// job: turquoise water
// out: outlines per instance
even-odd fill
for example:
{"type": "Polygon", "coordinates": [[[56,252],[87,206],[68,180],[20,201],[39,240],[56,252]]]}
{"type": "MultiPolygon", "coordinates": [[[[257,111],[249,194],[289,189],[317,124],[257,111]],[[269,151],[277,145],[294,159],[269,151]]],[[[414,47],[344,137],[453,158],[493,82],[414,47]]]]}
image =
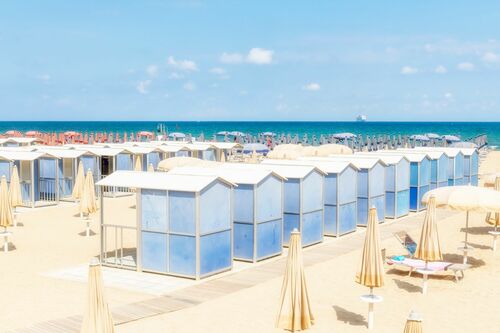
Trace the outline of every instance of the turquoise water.
{"type": "MultiPolygon", "coordinates": [[[[243,122],[239,121],[215,122],[169,122],[161,122],[166,125],[168,132],[176,131],[198,135],[202,133],[208,138],[220,131],[239,131],[255,135],[261,132],[270,131],[280,134],[297,134],[301,136],[305,134],[318,136],[322,134],[326,135],[341,132],[351,132],[355,134],[370,135],[386,134],[391,135],[404,135],[421,134],[431,132],[443,135],[448,134],[459,135],[463,140],[481,134],[486,134],[490,145],[500,145],[500,122],[367,122],[363,123],[357,122],[243,122]]],[[[155,131],[157,124],[161,121],[147,122],[136,121],[120,122],[105,121],[101,122],[65,122],[0,122],[0,132],[14,129],[22,131],[35,130],[46,132],[73,130],[83,132],[109,131],[122,133],[123,131],[134,132],[142,130],[155,131]]]]}

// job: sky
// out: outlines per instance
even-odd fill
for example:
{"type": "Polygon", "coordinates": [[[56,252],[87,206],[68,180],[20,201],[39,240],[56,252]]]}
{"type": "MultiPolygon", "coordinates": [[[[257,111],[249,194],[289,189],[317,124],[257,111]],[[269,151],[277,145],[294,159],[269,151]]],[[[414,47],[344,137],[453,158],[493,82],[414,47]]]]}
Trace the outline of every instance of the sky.
{"type": "Polygon", "coordinates": [[[263,120],[351,121],[359,114],[366,114],[371,121],[500,121],[500,1],[383,1],[146,1],[27,1],[0,1],[0,120],[187,120],[191,121],[222,120],[263,120]]]}

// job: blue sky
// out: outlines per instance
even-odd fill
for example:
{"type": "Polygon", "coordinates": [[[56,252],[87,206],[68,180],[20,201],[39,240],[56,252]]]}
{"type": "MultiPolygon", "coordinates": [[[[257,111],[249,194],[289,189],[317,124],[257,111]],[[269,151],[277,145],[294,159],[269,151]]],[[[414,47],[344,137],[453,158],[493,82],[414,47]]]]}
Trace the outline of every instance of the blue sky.
{"type": "Polygon", "coordinates": [[[500,2],[441,1],[286,1],[195,1],[3,1],[0,6],[0,120],[353,120],[357,114],[367,114],[370,120],[455,120],[500,121],[500,2]]]}

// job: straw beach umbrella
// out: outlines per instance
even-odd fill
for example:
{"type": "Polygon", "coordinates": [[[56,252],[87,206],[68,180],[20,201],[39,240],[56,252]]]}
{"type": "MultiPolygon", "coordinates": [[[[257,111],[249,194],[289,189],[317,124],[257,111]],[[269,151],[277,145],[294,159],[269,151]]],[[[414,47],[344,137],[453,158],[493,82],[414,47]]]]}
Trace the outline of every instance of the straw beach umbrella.
{"type": "Polygon", "coordinates": [[[405,327],[403,333],[422,333],[422,320],[421,316],[417,313],[413,311],[412,310],[406,322],[405,327]]]}
{"type": "Polygon", "coordinates": [[[82,161],[80,161],[78,167],[77,174],[75,179],[75,183],[73,188],[72,195],[75,200],[77,200],[81,199],[85,182],[84,168],[83,165],[82,161]]]}
{"type": "Polygon", "coordinates": [[[16,209],[16,207],[21,206],[23,205],[22,193],[19,179],[18,170],[16,165],[14,165],[11,176],[11,179],[9,187],[9,195],[11,206],[13,207],[14,225],[15,226],[17,226],[16,209]]]}
{"type": "Polygon", "coordinates": [[[429,201],[431,196],[435,196],[436,204],[436,208],[447,208],[453,210],[462,211],[466,211],[466,221],[464,246],[459,249],[463,251],[464,263],[465,265],[467,262],[467,254],[474,249],[468,244],[468,237],[469,215],[470,212],[486,213],[487,212],[500,212],[500,192],[488,188],[472,186],[446,186],[429,191],[422,197],[422,203],[427,204],[429,201]]]}
{"type": "Polygon", "coordinates": [[[141,156],[136,156],[134,168],[134,171],[143,171],[142,168],[142,161],[141,156]]]}
{"type": "Polygon", "coordinates": [[[10,200],[6,177],[2,176],[0,183],[0,227],[4,227],[5,232],[7,227],[12,226],[13,222],[12,212],[12,208],[10,200]]]}
{"type": "Polygon", "coordinates": [[[87,225],[86,230],[86,236],[88,237],[90,233],[90,220],[89,215],[96,212],[97,210],[94,182],[92,172],[89,168],[85,179],[85,183],[80,204],[80,215],[86,214],[87,216],[86,221],[87,225]]]}
{"type": "Polygon", "coordinates": [[[149,163],[147,170],[148,172],[152,172],[156,171],[154,169],[154,167],[152,163],[149,163]]]}
{"type": "Polygon", "coordinates": [[[311,308],[307,289],[302,257],[302,250],[300,234],[295,228],[291,234],[287,262],[281,291],[280,302],[280,306],[276,323],[276,327],[291,331],[304,330],[310,328],[314,323],[314,319],[311,308]]]}
{"type": "MultiPolygon", "coordinates": [[[[493,241],[492,250],[496,252],[496,242],[497,238],[500,234],[498,230],[498,226],[500,225],[500,213],[498,212],[494,213],[494,215],[489,211],[486,215],[485,221],[489,224],[494,226],[494,230],[488,232],[493,236],[493,241]],[[493,215],[493,219],[492,216],[493,215]]],[[[494,188],[496,191],[500,191],[500,176],[497,176],[494,181],[494,188]]],[[[485,184],[486,186],[486,182],[485,180],[485,184]]]]}
{"type": "Polygon", "coordinates": [[[88,283],[87,302],[85,310],[81,329],[81,333],[114,333],[115,331],[112,316],[107,303],[105,300],[103,286],[101,271],[101,267],[97,259],[95,259],[89,264],[88,283]]]}
{"type": "Polygon", "coordinates": [[[428,261],[442,261],[442,254],[440,246],[438,232],[436,222],[436,214],[435,210],[436,208],[435,197],[431,196],[428,201],[426,214],[424,220],[423,226],[422,227],[420,239],[417,245],[416,251],[413,258],[424,260],[426,264],[425,269],[418,270],[423,276],[423,284],[422,293],[427,293],[427,276],[434,271],[428,270],[427,265],[428,261]]]}
{"type": "Polygon", "coordinates": [[[368,325],[369,330],[373,328],[373,305],[382,301],[382,297],[373,294],[373,288],[384,286],[384,273],[383,260],[380,245],[380,238],[377,219],[377,212],[375,207],[372,207],[369,212],[367,224],[367,227],[363,249],[360,269],[356,276],[356,282],[370,288],[370,294],[361,296],[361,299],[369,304],[368,325]]]}

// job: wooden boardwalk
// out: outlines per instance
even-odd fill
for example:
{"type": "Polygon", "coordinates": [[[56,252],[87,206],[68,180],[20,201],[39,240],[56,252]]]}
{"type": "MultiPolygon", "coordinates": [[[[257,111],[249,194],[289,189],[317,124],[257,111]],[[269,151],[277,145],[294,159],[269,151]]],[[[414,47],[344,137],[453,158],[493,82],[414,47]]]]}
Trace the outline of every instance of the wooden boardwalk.
{"type": "MultiPolygon", "coordinates": [[[[281,276],[284,270],[286,262],[286,257],[279,257],[238,272],[227,274],[217,278],[211,279],[196,285],[171,292],[166,295],[146,300],[112,308],[112,314],[116,325],[138,320],[191,307],[210,300],[250,287],[281,276]]],[[[365,232],[358,232],[347,236],[310,247],[304,250],[303,257],[305,266],[311,266],[334,258],[363,247],[365,232]]],[[[82,318],[81,314],[68,317],[39,323],[27,328],[9,331],[4,333],[71,333],[80,332],[82,318]]],[[[417,228],[423,219],[423,212],[388,223],[382,224],[380,230],[382,240],[392,237],[394,232],[403,230],[407,231],[417,228]]],[[[452,215],[452,213],[439,211],[437,215],[439,219],[452,215]]]]}

